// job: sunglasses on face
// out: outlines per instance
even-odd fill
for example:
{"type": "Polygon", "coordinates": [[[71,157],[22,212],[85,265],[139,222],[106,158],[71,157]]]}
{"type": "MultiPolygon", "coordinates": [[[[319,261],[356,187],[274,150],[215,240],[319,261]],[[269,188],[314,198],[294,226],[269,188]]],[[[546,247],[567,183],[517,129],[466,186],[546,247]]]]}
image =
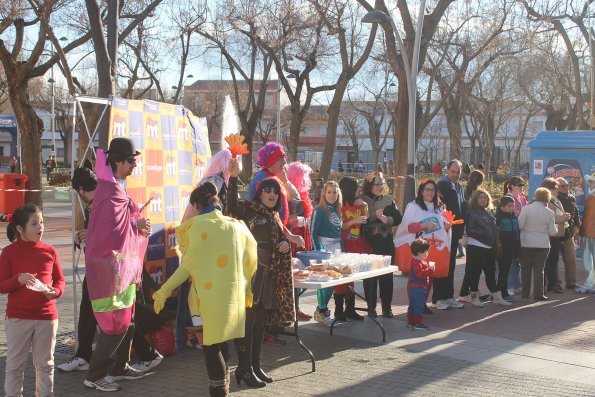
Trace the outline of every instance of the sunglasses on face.
{"type": "Polygon", "coordinates": [[[273,187],[272,187],[267,186],[262,189],[263,191],[264,192],[268,194],[273,193],[276,195],[280,194],[279,193],[279,190],[277,188],[273,187]]]}
{"type": "Polygon", "coordinates": [[[136,158],[134,157],[130,157],[126,159],[126,163],[127,162],[130,164],[136,164],[136,158]]]}

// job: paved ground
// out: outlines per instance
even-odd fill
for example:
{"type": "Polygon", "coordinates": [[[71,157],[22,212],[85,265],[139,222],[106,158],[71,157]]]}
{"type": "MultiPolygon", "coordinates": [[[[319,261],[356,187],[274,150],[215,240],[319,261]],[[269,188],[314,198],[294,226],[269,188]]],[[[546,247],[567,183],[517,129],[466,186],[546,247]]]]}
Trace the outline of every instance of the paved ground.
{"type": "MultiPolygon", "coordinates": [[[[387,330],[387,343],[382,344],[380,330],[369,320],[340,326],[331,337],[327,330],[312,322],[301,325],[300,330],[304,343],[311,348],[317,359],[316,373],[312,373],[310,364],[305,353],[292,338],[286,336],[287,346],[264,346],[263,367],[275,378],[275,382],[263,389],[251,390],[232,384],[232,395],[279,396],[334,396],[345,395],[378,396],[401,395],[422,396],[426,395],[455,396],[470,394],[485,396],[507,395],[532,396],[595,396],[595,318],[593,311],[595,297],[568,292],[562,295],[551,295],[552,301],[537,303],[521,299],[510,309],[487,306],[481,309],[468,306],[461,310],[435,311],[434,315],[426,317],[426,322],[432,327],[431,331],[414,331],[405,327],[406,300],[404,279],[395,277],[394,310],[397,318],[380,320],[387,330]]],[[[122,382],[125,393],[130,396],[169,396],[206,395],[207,386],[202,351],[190,350],[165,359],[155,372],[143,380],[122,382]]],[[[46,229],[45,240],[57,247],[61,256],[67,280],[67,293],[59,300],[60,322],[56,361],[62,363],[72,354],[72,348],[63,342],[72,337],[73,318],[72,256],[69,243],[70,229],[67,205],[51,203],[45,205],[46,229]]],[[[82,384],[85,373],[55,374],[55,396],[91,396],[103,394],[85,388],[82,384]]],[[[3,380],[6,344],[2,317],[0,324],[0,377],[3,380]]],[[[25,381],[25,396],[33,395],[34,373],[30,362],[25,381]]],[[[315,305],[315,295],[308,291],[302,299],[302,308],[311,312],[315,305]]],[[[457,269],[457,285],[461,281],[464,265],[462,260],[457,269]]],[[[0,248],[6,245],[6,237],[0,235],[0,248]]],[[[0,295],[0,307],[4,308],[6,297],[0,295]]],[[[585,274],[580,271],[577,278],[581,281],[585,274]]]]}

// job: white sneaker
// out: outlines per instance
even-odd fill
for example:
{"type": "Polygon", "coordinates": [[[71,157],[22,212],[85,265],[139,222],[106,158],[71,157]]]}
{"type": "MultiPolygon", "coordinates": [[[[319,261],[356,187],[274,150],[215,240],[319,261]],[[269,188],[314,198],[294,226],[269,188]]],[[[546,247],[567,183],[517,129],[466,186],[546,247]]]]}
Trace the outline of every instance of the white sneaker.
{"type": "Polygon", "coordinates": [[[327,327],[331,327],[333,320],[330,316],[330,311],[328,310],[323,313],[318,311],[318,308],[314,313],[313,319],[322,325],[327,327]]]}
{"type": "Polygon", "coordinates": [[[84,380],[84,386],[106,392],[115,392],[121,389],[120,385],[114,381],[111,377],[107,376],[105,377],[93,382],[94,381],[84,380]]]}
{"type": "Polygon", "coordinates": [[[458,302],[465,303],[471,303],[472,299],[471,294],[464,296],[459,296],[457,299],[458,302]]]}
{"type": "Polygon", "coordinates": [[[459,302],[453,298],[451,298],[449,306],[453,308],[463,308],[464,306],[464,304],[460,302],[459,302]]]}
{"type": "Polygon", "coordinates": [[[508,295],[511,296],[515,296],[516,294],[514,290],[512,289],[508,289],[508,295]]]}
{"type": "Polygon", "coordinates": [[[160,353],[156,351],[157,357],[152,360],[148,361],[140,361],[137,363],[130,366],[136,370],[146,372],[156,367],[162,362],[163,358],[163,357],[160,353]]]}
{"type": "Polygon", "coordinates": [[[89,363],[81,357],[74,356],[67,362],[57,366],[58,370],[62,372],[85,371],[89,370],[89,363]]]}
{"type": "Polygon", "coordinates": [[[434,305],[436,309],[441,310],[447,310],[450,306],[450,301],[448,300],[438,300],[435,305],[434,305]]]}

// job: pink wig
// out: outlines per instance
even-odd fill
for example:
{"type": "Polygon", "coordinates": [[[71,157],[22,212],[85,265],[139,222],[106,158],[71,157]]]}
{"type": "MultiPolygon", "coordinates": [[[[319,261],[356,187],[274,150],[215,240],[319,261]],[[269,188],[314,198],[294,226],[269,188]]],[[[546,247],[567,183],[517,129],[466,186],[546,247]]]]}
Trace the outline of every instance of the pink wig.
{"type": "Polygon", "coordinates": [[[229,171],[229,166],[231,158],[231,154],[230,150],[226,148],[217,153],[211,158],[210,163],[203,177],[199,183],[199,185],[208,177],[217,175],[222,174],[227,187],[229,180],[230,176],[229,171]]]}
{"type": "Polygon", "coordinates": [[[312,201],[309,197],[309,191],[311,187],[311,182],[310,175],[313,170],[308,165],[298,162],[293,162],[288,165],[287,176],[289,180],[296,188],[300,194],[300,198],[303,202],[304,212],[304,216],[309,219],[313,211],[312,201]]]}

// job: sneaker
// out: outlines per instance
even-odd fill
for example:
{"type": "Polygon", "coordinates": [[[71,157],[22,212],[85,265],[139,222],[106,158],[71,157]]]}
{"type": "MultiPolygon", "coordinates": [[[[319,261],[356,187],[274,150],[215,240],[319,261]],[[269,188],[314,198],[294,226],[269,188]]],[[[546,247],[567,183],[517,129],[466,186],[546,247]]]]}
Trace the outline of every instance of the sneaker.
{"type": "Polygon", "coordinates": [[[96,381],[84,380],[84,386],[106,392],[115,392],[121,390],[120,385],[114,381],[111,377],[107,376],[96,381]]]}
{"type": "Polygon", "coordinates": [[[516,294],[522,294],[522,288],[517,288],[513,289],[513,292],[516,294]]]}
{"type": "Polygon", "coordinates": [[[455,308],[464,308],[464,304],[455,300],[452,298],[449,304],[450,307],[455,308]]]}
{"type": "Polygon", "coordinates": [[[422,323],[418,324],[414,324],[412,328],[415,330],[429,330],[430,328],[430,327],[422,323]]]}
{"type": "Polygon", "coordinates": [[[509,296],[515,296],[516,294],[514,290],[512,289],[508,289],[507,291],[509,296]]]}
{"type": "Polygon", "coordinates": [[[509,296],[502,297],[504,298],[502,299],[508,302],[515,302],[515,298],[514,297],[509,295],[509,296]]]}
{"type": "Polygon", "coordinates": [[[146,376],[146,373],[142,371],[135,369],[128,365],[127,364],[124,370],[121,374],[115,375],[110,375],[112,380],[114,381],[125,380],[137,380],[142,378],[146,376]]]}
{"type": "Polygon", "coordinates": [[[318,311],[318,308],[314,313],[314,317],[313,315],[314,320],[324,326],[329,327],[332,325],[333,320],[330,316],[330,312],[328,310],[323,313],[318,311]]]}
{"type": "Polygon", "coordinates": [[[139,361],[138,363],[131,366],[135,370],[143,372],[147,372],[152,369],[156,367],[162,362],[163,358],[163,357],[159,352],[155,351],[157,355],[154,359],[147,361],[139,361]]]}
{"type": "Polygon", "coordinates": [[[312,319],[312,316],[300,310],[296,313],[297,320],[300,321],[308,321],[312,319]]]}
{"type": "Polygon", "coordinates": [[[591,293],[592,291],[587,288],[583,286],[578,286],[575,288],[575,292],[578,293],[582,294],[585,293],[591,293]]]}
{"type": "Polygon", "coordinates": [[[457,299],[458,302],[465,303],[471,303],[472,300],[471,295],[468,295],[464,296],[459,296],[457,299]]]}
{"type": "Polygon", "coordinates": [[[89,363],[81,357],[74,356],[67,362],[57,366],[58,370],[62,372],[85,371],[89,370],[89,363]]]}
{"type": "Polygon", "coordinates": [[[435,308],[439,310],[447,310],[450,306],[450,304],[449,300],[438,300],[435,304],[435,308]]]}

